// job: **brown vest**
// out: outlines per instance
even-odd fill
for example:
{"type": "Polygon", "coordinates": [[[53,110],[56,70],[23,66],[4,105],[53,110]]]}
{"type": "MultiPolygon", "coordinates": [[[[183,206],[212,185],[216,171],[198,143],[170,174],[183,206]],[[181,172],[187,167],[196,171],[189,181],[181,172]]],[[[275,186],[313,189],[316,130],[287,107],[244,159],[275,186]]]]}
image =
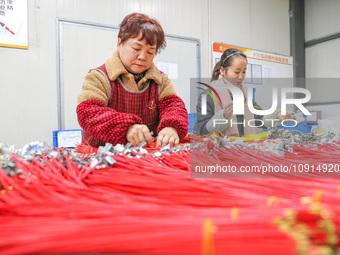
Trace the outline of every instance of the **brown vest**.
{"type": "MultiPolygon", "coordinates": [[[[125,86],[119,77],[116,81],[111,81],[108,76],[105,64],[104,64],[96,69],[95,69],[103,74],[107,81],[110,88],[110,98],[107,106],[119,112],[135,114],[141,118],[143,123],[148,126],[149,130],[156,134],[158,125],[160,121],[159,116],[158,104],[159,100],[160,86],[153,81],[149,81],[149,83],[143,90],[139,91],[132,91],[125,87],[125,86]]],[[[105,142],[98,139],[87,132],[83,131],[83,136],[82,143],[87,143],[92,146],[96,147],[105,145],[105,142]]]]}

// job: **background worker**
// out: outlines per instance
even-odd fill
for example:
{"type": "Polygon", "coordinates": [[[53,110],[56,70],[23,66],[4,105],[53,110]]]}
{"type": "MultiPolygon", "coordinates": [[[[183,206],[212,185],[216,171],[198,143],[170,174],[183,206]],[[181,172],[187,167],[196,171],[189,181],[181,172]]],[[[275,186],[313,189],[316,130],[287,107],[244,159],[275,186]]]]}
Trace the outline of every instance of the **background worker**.
{"type": "MultiPolygon", "coordinates": [[[[216,88],[216,84],[230,84],[237,87],[242,91],[244,98],[244,115],[233,115],[233,96],[227,87],[218,93],[222,101],[222,106],[214,103],[213,99],[209,96],[207,96],[207,114],[202,115],[201,110],[202,96],[200,96],[196,107],[197,113],[197,121],[194,128],[194,133],[198,135],[205,135],[215,130],[219,130],[226,135],[231,136],[242,136],[256,133],[256,128],[253,126],[259,126],[262,124],[258,121],[263,121],[263,127],[271,127],[274,125],[278,125],[282,120],[293,119],[296,118],[289,113],[283,115],[278,111],[266,116],[253,114],[249,109],[247,103],[247,88],[243,83],[246,76],[247,62],[247,56],[241,51],[233,48],[229,48],[223,53],[220,60],[214,67],[211,82],[211,86],[216,88]],[[248,123],[249,120],[259,120],[254,122],[250,126],[248,123]],[[213,120],[228,120],[222,123],[219,121],[220,124],[213,120]],[[277,121],[272,121],[273,119],[277,119],[277,121]]],[[[262,109],[257,103],[253,99],[253,105],[255,108],[262,109]]]]}

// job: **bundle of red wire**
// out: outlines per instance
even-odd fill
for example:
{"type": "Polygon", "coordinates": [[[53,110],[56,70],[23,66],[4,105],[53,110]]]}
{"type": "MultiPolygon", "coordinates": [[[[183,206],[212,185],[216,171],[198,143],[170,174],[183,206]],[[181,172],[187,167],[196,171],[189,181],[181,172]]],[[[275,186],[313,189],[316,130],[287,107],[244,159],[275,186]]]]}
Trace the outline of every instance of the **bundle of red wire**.
{"type": "MultiPolygon", "coordinates": [[[[0,249],[3,254],[63,254],[67,253],[156,254],[285,254],[329,254],[338,246],[339,228],[338,218],[340,197],[338,193],[340,181],[335,178],[300,178],[296,176],[289,178],[236,178],[190,178],[190,164],[211,159],[238,165],[245,164],[251,165],[263,161],[278,164],[288,160],[295,163],[309,160],[308,164],[318,162],[329,163],[332,158],[339,158],[340,150],[336,146],[320,145],[319,149],[296,146],[294,153],[288,153],[282,158],[258,151],[241,148],[231,148],[223,151],[216,148],[214,155],[199,149],[191,151],[168,154],[164,153],[158,157],[148,157],[111,156],[117,161],[113,166],[97,170],[87,166],[80,167],[72,161],[66,152],[61,158],[47,157],[43,154],[39,160],[26,161],[13,156],[17,168],[21,170],[21,174],[10,177],[0,170],[0,249]],[[194,158],[190,153],[197,153],[194,158]]],[[[97,153],[92,150],[90,154],[97,153]]]]}

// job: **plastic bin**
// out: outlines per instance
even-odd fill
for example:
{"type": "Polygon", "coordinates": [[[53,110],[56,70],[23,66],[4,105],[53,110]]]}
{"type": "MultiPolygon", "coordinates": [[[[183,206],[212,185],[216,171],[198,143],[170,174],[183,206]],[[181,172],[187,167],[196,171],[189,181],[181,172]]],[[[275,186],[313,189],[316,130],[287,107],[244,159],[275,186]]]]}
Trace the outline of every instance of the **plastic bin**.
{"type": "Polygon", "coordinates": [[[197,113],[189,113],[188,116],[189,125],[188,128],[188,133],[193,133],[194,128],[197,118],[197,113]]]}
{"type": "Polygon", "coordinates": [[[309,132],[308,129],[307,124],[307,120],[305,114],[304,116],[304,121],[303,121],[299,123],[295,126],[292,126],[296,124],[295,123],[294,121],[290,122],[284,122],[284,126],[282,125],[278,125],[277,127],[278,129],[291,130],[289,131],[293,134],[305,133],[309,132]]]}
{"type": "Polygon", "coordinates": [[[318,126],[318,123],[308,123],[307,126],[307,131],[308,133],[311,132],[311,131],[313,127],[314,126],[318,126]]]}
{"type": "Polygon", "coordinates": [[[69,129],[67,130],[56,130],[52,131],[53,135],[53,147],[55,148],[60,147],[71,148],[75,148],[76,143],[81,143],[82,133],[82,129],[69,129]]]}

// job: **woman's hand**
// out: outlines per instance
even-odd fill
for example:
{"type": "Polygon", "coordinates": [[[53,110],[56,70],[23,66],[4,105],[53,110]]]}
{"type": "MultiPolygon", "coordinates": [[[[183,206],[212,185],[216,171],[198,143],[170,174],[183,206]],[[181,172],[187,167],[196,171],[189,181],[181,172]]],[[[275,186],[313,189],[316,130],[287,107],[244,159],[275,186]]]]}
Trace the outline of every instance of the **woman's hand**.
{"type": "Polygon", "coordinates": [[[157,147],[161,145],[165,145],[170,144],[170,147],[179,144],[179,139],[177,131],[174,128],[170,127],[164,127],[158,134],[157,143],[157,147]]]}
{"type": "Polygon", "coordinates": [[[145,141],[149,144],[153,142],[153,140],[149,130],[147,126],[145,125],[138,124],[134,124],[129,127],[129,128],[126,135],[127,140],[133,145],[131,146],[137,146],[144,141],[145,141]]]}
{"type": "Polygon", "coordinates": [[[233,103],[229,103],[224,109],[224,116],[226,119],[230,119],[232,115],[233,111],[233,103]]]}
{"type": "Polygon", "coordinates": [[[285,115],[281,115],[281,112],[278,112],[277,116],[277,120],[278,119],[281,121],[290,119],[291,120],[295,120],[296,118],[297,117],[291,114],[291,113],[287,111],[287,114],[285,115]]]}

